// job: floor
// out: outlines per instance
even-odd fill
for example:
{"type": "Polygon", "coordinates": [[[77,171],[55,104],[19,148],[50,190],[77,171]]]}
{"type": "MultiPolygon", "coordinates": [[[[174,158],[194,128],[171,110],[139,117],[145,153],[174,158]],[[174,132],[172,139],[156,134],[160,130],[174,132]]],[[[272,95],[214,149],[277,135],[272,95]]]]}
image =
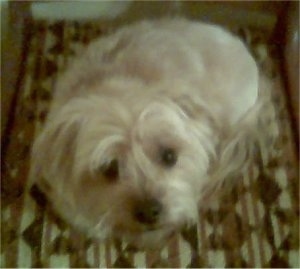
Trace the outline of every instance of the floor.
{"type": "Polygon", "coordinates": [[[29,155],[32,142],[41,129],[52,97],[52,87],[58,75],[74,55],[82,50],[83,46],[95,38],[111,31],[114,26],[93,22],[53,22],[42,20],[35,20],[31,26],[33,31],[27,41],[28,49],[18,98],[16,103],[14,119],[10,132],[7,148],[3,155],[1,221],[1,267],[160,267],[288,267],[299,268],[299,196],[298,165],[289,115],[287,110],[285,92],[281,81],[276,50],[267,42],[264,32],[250,27],[237,27],[229,29],[241,36],[253,54],[261,68],[274,83],[272,91],[267,93],[270,99],[264,110],[262,120],[267,131],[265,135],[270,147],[266,149],[268,157],[265,161],[258,159],[241,172],[240,179],[232,190],[220,197],[218,201],[207,210],[201,210],[198,224],[189,230],[175,235],[164,249],[155,251],[141,252],[131,248],[124,243],[102,242],[87,239],[66,225],[52,213],[49,206],[36,189],[26,190],[30,174],[29,155]]]}

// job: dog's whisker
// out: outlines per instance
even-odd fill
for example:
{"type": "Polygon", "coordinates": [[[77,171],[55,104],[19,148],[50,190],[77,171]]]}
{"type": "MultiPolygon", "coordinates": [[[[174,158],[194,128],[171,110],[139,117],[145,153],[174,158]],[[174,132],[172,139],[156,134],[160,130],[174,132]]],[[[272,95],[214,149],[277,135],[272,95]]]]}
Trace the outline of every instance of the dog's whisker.
{"type": "Polygon", "coordinates": [[[111,211],[108,211],[102,215],[101,216],[98,221],[95,225],[91,227],[90,232],[89,230],[90,235],[94,236],[96,233],[98,238],[103,239],[107,237],[109,235],[110,231],[108,220],[109,220],[110,212],[111,211]]]}

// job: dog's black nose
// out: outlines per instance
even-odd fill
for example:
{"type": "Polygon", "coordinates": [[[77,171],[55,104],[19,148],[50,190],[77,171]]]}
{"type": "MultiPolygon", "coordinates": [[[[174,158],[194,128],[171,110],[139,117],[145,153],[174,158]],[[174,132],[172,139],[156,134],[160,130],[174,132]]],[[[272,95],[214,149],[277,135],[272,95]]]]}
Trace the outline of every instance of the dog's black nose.
{"type": "Polygon", "coordinates": [[[153,224],[157,222],[159,218],[160,214],[162,210],[162,206],[160,202],[155,199],[147,199],[138,202],[134,210],[134,215],[137,221],[143,224],[153,224]]]}

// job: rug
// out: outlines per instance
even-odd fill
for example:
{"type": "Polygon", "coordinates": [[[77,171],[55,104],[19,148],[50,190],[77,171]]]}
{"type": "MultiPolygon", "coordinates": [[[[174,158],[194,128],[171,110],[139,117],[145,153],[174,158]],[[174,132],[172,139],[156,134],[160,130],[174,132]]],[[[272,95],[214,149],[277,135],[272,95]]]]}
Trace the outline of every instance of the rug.
{"type": "Polygon", "coordinates": [[[298,162],[282,79],[280,72],[278,55],[276,50],[259,29],[229,29],[243,38],[259,65],[272,81],[274,86],[268,94],[270,99],[263,112],[266,139],[269,143],[267,160],[257,159],[250,166],[242,171],[236,185],[206,210],[200,210],[198,225],[173,236],[163,249],[152,251],[139,251],[121,242],[98,242],[92,239],[87,239],[83,235],[72,229],[53,214],[48,204],[38,190],[34,188],[29,192],[25,190],[30,176],[30,168],[29,159],[32,142],[42,128],[52,97],[52,89],[58,75],[66,66],[71,58],[93,39],[108,33],[114,29],[106,25],[94,22],[83,23],[35,21],[31,26],[31,34],[26,41],[27,49],[14,115],[11,121],[11,127],[2,156],[1,213],[1,267],[25,268],[42,267],[96,267],[184,267],[290,267],[299,268],[299,197],[298,162]]]}

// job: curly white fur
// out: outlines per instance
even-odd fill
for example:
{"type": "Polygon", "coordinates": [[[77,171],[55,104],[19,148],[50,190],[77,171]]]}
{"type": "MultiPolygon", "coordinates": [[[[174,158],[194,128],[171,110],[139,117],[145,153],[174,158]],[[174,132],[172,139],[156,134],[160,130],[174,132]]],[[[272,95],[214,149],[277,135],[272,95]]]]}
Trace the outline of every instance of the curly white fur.
{"type": "Polygon", "coordinates": [[[255,128],[258,107],[259,75],[255,62],[241,41],[219,27],[180,19],[173,20],[145,21],[123,28],[111,35],[98,40],[89,45],[85,53],[78,57],[58,81],[50,114],[44,129],[34,145],[32,164],[37,182],[43,187],[47,183],[44,190],[60,214],[76,226],[100,238],[111,236],[121,236],[141,246],[155,244],[183,225],[196,222],[198,209],[204,202],[205,192],[221,184],[226,177],[240,168],[247,158],[255,128]],[[153,197],[162,204],[163,210],[155,224],[150,228],[144,223],[140,223],[133,217],[132,208],[146,196],[153,197]],[[161,148],[170,148],[176,152],[178,162],[172,167],[165,167],[160,161],[161,148]],[[111,182],[103,175],[103,168],[113,161],[117,160],[119,172],[117,181],[111,182]]]}

